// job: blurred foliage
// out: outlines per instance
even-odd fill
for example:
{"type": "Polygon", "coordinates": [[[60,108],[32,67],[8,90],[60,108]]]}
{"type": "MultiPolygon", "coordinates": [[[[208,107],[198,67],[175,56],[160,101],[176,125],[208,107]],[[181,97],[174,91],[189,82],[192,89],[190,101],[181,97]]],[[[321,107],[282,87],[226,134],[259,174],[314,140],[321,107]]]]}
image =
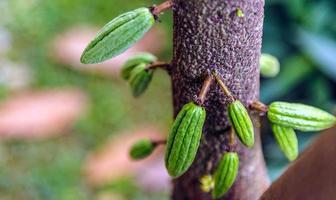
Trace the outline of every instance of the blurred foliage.
{"type": "MultiPolygon", "coordinates": [[[[126,196],[129,199],[166,199],[167,195],[147,195],[130,180],[122,180],[97,190],[89,187],[83,181],[81,174],[82,164],[87,154],[102,145],[113,134],[145,124],[157,124],[165,130],[171,119],[171,99],[169,78],[162,72],[158,72],[145,96],[137,100],[133,99],[127,85],[119,79],[110,79],[92,75],[84,75],[67,67],[51,62],[48,52],[50,41],[56,35],[70,27],[80,24],[88,24],[100,26],[119,14],[137,7],[149,5],[160,2],[141,0],[134,1],[116,0],[13,0],[1,0],[0,7],[4,16],[0,21],[12,34],[13,48],[7,56],[12,60],[23,61],[34,67],[34,89],[72,86],[79,87],[88,93],[91,103],[91,107],[87,114],[75,126],[72,133],[57,139],[30,142],[18,141],[0,142],[0,199],[8,200],[23,199],[63,200],[94,199],[97,193],[104,191],[113,191],[126,196]],[[130,189],[135,192],[129,194],[130,189]]],[[[261,94],[262,100],[268,103],[275,100],[283,100],[308,103],[331,111],[335,106],[335,93],[336,65],[334,57],[336,50],[336,12],[335,14],[336,0],[266,0],[263,52],[270,53],[278,57],[281,63],[281,71],[277,79],[262,79],[261,94]]],[[[272,178],[277,177],[287,163],[275,144],[267,124],[263,130],[263,141],[265,154],[272,178]]],[[[162,16],[162,25],[166,28],[170,42],[172,35],[172,23],[171,14],[162,16]]],[[[312,134],[299,134],[301,150],[313,138],[312,134]]],[[[0,101],[8,95],[7,88],[0,86],[0,101]]],[[[171,58],[171,43],[160,57],[171,58]]]]}
{"type": "MultiPolygon", "coordinates": [[[[8,55],[9,59],[27,62],[32,68],[34,76],[33,88],[38,89],[45,89],[71,86],[83,89],[89,96],[91,106],[87,114],[75,126],[70,135],[62,138],[36,142],[2,142],[3,153],[1,166],[0,183],[0,199],[24,199],[63,200],[94,199],[96,192],[85,184],[81,172],[86,155],[105,143],[110,136],[119,132],[130,130],[142,124],[155,124],[165,129],[171,120],[172,112],[171,103],[167,100],[171,99],[169,78],[165,73],[157,72],[148,92],[141,98],[137,100],[133,99],[127,84],[119,79],[110,79],[90,74],[86,75],[51,61],[49,53],[50,43],[55,36],[70,27],[80,24],[89,24],[100,27],[117,15],[137,7],[150,5],[160,2],[143,0],[133,1],[112,0],[114,1],[96,0],[4,0],[1,4],[8,12],[9,19],[1,22],[11,32],[13,39],[13,49],[8,55]]],[[[128,196],[128,199],[148,199],[140,189],[136,188],[133,196],[128,196]]],[[[171,27],[170,15],[162,16],[163,26],[171,27]]],[[[5,98],[7,89],[1,85],[0,90],[0,99],[5,98]]],[[[168,46],[166,51],[170,51],[168,46]]]]}

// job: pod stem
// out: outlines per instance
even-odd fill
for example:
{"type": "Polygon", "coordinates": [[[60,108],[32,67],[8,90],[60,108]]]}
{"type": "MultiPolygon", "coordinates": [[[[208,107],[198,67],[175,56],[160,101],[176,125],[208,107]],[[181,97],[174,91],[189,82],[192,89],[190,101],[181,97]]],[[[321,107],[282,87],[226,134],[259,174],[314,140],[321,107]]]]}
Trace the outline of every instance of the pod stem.
{"type": "Polygon", "coordinates": [[[168,0],[166,1],[161,4],[157,6],[153,6],[151,9],[152,14],[157,17],[160,14],[166,10],[171,9],[173,5],[173,0],[168,0]]]}
{"type": "Polygon", "coordinates": [[[160,145],[164,145],[168,142],[165,140],[156,140],[154,141],[153,139],[152,143],[155,147],[160,145]]]}
{"type": "Polygon", "coordinates": [[[146,70],[155,69],[159,68],[169,71],[170,67],[170,64],[165,62],[157,61],[158,62],[154,62],[146,67],[146,70]]]}
{"type": "Polygon", "coordinates": [[[259,101],[254,101],[254,102],[250,104],[250,108],[259,112],[260,114],[265,115],[268,111],[268,106],[263,103],[259,101]]]}
{"type": "Polygon", "coordinates": [[[233,102],[237,99],[235,99],[230,91],[224,83],[224,82],[221,77],[220,77],[216,71],[215,72],[214,70],[213,75],[215,78],[217,82],[226,96],[230,99],[230,102],[233,102]]]}
{"type": "Polygon", "coordinates": [[[201,90],[198,97],[199,101],[198,103],[201,105],[203,105],[205,101],[206,97],[206,96],[208,93],[211,85],[213,81],[213,77],[212,75],[208,75],[203,83],[201,90]]]}
{"type": "Polygon", "coordinates": [[[233,147],[234,146],[235,140],[235,133],[233,128],[231,128],[229,139],[229,147],[231,152],[233,147]]]}

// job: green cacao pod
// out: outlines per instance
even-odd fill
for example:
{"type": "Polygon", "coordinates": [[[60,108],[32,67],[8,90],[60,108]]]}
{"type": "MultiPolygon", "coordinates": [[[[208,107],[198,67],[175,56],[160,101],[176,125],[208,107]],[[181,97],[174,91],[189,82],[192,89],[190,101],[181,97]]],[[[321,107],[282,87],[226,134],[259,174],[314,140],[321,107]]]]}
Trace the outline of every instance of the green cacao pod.
{"type": "Polygon", "coordinates": [[[140,40],[147,31],[152,27],[155,22],[154,16],[153,15],[148,8],[140,8],[135,10],[121,15],[111,21],[107,24],[98,32],[96,36],[88,45],[84,51],[81,57],[81,62],[85,64],[90,64],[102,62],[113,57],[118,55],[122,53],[126,50],[132,45],[136,42],[140,40]]]}
{"type": "Polygon", "coordinates": [[[277,58],[269,54],[262,54],[260,60],[260,72],[263,77],[265,77],[269,78],[274,77],[279,73],[280,69],[280,64],[277,58]]]}
{"type": "Polygon", "coordinates": [[[146,64],[143,63],[138,65],[132,70],[130,74],[129,83],[131,87],[132,91],[134,97],[138,97],[144,93],[152,79],[153,75],[153,70],[146,70],[146,64]]]}
{"type": "Polygon", "coordinates": [[[153,55],[149,53],[142,53],[137,55],[136,55],[128,60],[127,61],[123,66],[121,72],[121,76],[124,80],[128,80],[130,77],[131,72],[137,65],[142,64],[148,64],[152,63],[158,59],[153,55]]]}
{"type": "Polygon", "coordinates": [[[141,140],[132,145],[131,149],[130,150],[130,155],[132,159],[137,160],[145,158],[150,155],[153,151],[155,147],[153,143],[149,140],[148,139],[144,139],[142,140],[141,140]]]}
{"type": "Polygon", "coordinates": [[[212,197],[215,199],[221,198],[224,194],[228,192],[228,191],[232,186],[236,179],[238,173],[239,165],[239,158],[237,153],[233,152],[229,152],[225,153],[220,161],[218,166],[214,174],[214,188],[212,192],[212,197]]]}
{"type": "Polygon", "coordinates": [[[269,107],[268,118],[272,123],[284,126],[289,127],[302,131],[318,131],[332,127],[336,122],[336,117],[324,111],[314,107],[306,105],[296,103],[278,102],[273,102],[269,107]]]}
{"type": "Polygon", "coordinates": [[[190,166],[194,160],[199,146],[202,134],[202,130],[204,123],[206,115],[205,109],[191,102],[185,105],[181,110],[177,116],[173,124],[169,134],[166,147],[165,158],[165,163],[169,174],[173,177],[177,177],[183,174],[190,166]]]}
{"type": "Polygon", "coordinates": [[[297,137],[295,132],[292,128],[286,127],[281,126],[276,124],[272,124],[272,129],[277,143],[282,151],[289,160],[292,161],[296,159],[298,155],[298,142],[297,137]]]}
{"type": "Polygon", "coordinates": [[[254,131],[253,124],[246,109],[242,103],[238,100],[236,100],[228,106],[228,111],[230,120],[234,129],[238,136],[241,142],[248,147],[253,147],[254,143],[254,131]]]}

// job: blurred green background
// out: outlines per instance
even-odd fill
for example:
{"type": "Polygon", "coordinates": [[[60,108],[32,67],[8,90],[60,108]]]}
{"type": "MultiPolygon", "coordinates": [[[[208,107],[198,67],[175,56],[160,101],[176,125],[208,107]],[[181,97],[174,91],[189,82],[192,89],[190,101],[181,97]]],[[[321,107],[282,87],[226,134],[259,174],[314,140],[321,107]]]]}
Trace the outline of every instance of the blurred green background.
{"type": "MultiPolygon", "coordinates": [[[[134,182],[130,176],[95,186],[88,184],[83,177],[83,167],[89,154],[103,147],[112,136],[129,131],[137,131],[137,127],[141,127],[154,125],[164,134],[171,120],[172,113],[170,87],[170,80],[164,72],[158,71],[149,89],[144,96],[136,100],[132,98],[128,86],[117,76],[83,72],[72,67],[65,61],[59,61],[50,47],[54,42],[55,38],[73,27],[84,26],[100,27],[117,15],[135,8],[159,3],[160,1],[139,0],[135,1],[113,0],[0,0],[1,17],[0,22],[0,81],[0,101],[4,102],[23,91],[42,91],[67,88],[77,88],[86,94],[90,105],[85,112],[65,133],[48,138],[30,140],[17,138],[3,139],[0,143],[0,199],[9,200],[19,199],[36,200],[120,199],[169,199],[166,192],[149,192],[134,182]],[[25,72],[13,77],[23,81],[24,89],[15,87],[10,84],[12,79],[2,75],[14,74],[9,66],[17,64],[26,66],[25,72]]],[[[335,113],[336,51],[336,15],[335,11],[336,5],[335,0],[266,0],[263,52],[271,53],[279,58],[281,63],[281,72],[276,78],[262,79],[261,90],[261,100],[267,103],[276,100],[307,103],[335,113]]],[[[265,156],[271,178],[276,178],[288,163],[277,147],[266,124],[262,133],[265,156]]],[[[171,12],[167,12],[161,19],[160,27],[165,33],[166,44],[162,48],[159,57],[168,61],[171,56],[172,21],[171,12]]],[[[300,147],[301,151],[310,142],[314,134],[299,134],[300,147]]]]}

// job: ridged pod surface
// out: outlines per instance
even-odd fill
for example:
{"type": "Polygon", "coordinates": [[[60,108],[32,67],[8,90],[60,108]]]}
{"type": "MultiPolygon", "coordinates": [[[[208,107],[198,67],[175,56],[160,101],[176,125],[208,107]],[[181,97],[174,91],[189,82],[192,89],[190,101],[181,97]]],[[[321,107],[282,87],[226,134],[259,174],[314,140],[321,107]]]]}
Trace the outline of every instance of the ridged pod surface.
{"type": "Polygon", "coordinates": [[[150,140],[146,139],[144,139],[137,142],[133,145],[132,146],[130,151],[130,155],[132,159],[137,160],[142,159],[148,156],[152,153],[154,149],[154,145],[153,144],[150,140]]]}
{"type": "Polygon", "coordinates": [[[275,140],[276,138],[277,143],[282,151],[289,160],[292,161],[296,159],[298,155],[298,140],[295,132],[292,128],[286,127],[281,126],[276,124],[272,124],[272,129],[274,134],[275,140]]]}
{"type": "Polygon", "coordinates": [[[290,127],[302,131],[318,131],[326,129],[332,127],[336,122],[336,117],[324,111],[314,107],[302,104],[295,103],[279,102],[273,102],[269,107],[268,115],[268,119],[273,123],[287,127],[290,127]]]}
{"type": "Polygon", "coordinates": [[[124,80],[128,80],[130,77],[131,72],[137,65],[142,64],[148,64],[152,63],[158,59],[153,55],[149,53],[142,53],[137,55],[136,55],[133,57],[127,60],[127,61],[123,66],[121,72],[121,76],[124,80]]]}
{"type": "Polygon", "coordinates": [[[85,64],[90,64],[102,62],[120,54],[126,50],[132,45],[136,42],[140,40],[147,31],[152,27],[155,22],[154,16],[153,15],[148,8],[140,8],[133,11],[128,12],[121,15],[111,21],[107,24],[98,32],[96,36],[88,45],[84,51],[81,57],[81,62],[85,64]]]}
{"type": "Polygon", "coordinates": [[[254,143],[254,131],[253,124],[246,109],[242,103],[238,100],[237,100],[233,102],[228,106],[228,111],[230,120],[235,131],[242,143],[248,147],[253,147],[254,143]]]}
{"type": "Polygon", "coordinates": [[[224,194],[225,195],[232,186],[236,179],[238,173],[239,165],[239,158],[237,153],[233,152],[228,152],[226,153],[225,153],[220,161],[218,166],[214,174],[214,188],[212,192],[212,197],[215,199],[221,198],[224,194]]]}
{"type": "Polygon", "coordinates": [[[206,115],[205,109],[191,102],[185,105],[181,110],[177,116],[173,124],[169,134],[166,147],[165,158],[165,163],[169,174],[173,177],[177,177],[181,175],[186,172],[194,160],[199,146],[202,134],[202,130],[204,123],[206,115]]]}
{"type": "Polygon", "coordinates": [[[131,71],[129,81],[130,86],[132,90],[132,93],[134,97],[138,97],[144,93],[152,79],[153,75],[153,70],[146,70],[146,64],[143,63],[138,65],[131,71]]]}

